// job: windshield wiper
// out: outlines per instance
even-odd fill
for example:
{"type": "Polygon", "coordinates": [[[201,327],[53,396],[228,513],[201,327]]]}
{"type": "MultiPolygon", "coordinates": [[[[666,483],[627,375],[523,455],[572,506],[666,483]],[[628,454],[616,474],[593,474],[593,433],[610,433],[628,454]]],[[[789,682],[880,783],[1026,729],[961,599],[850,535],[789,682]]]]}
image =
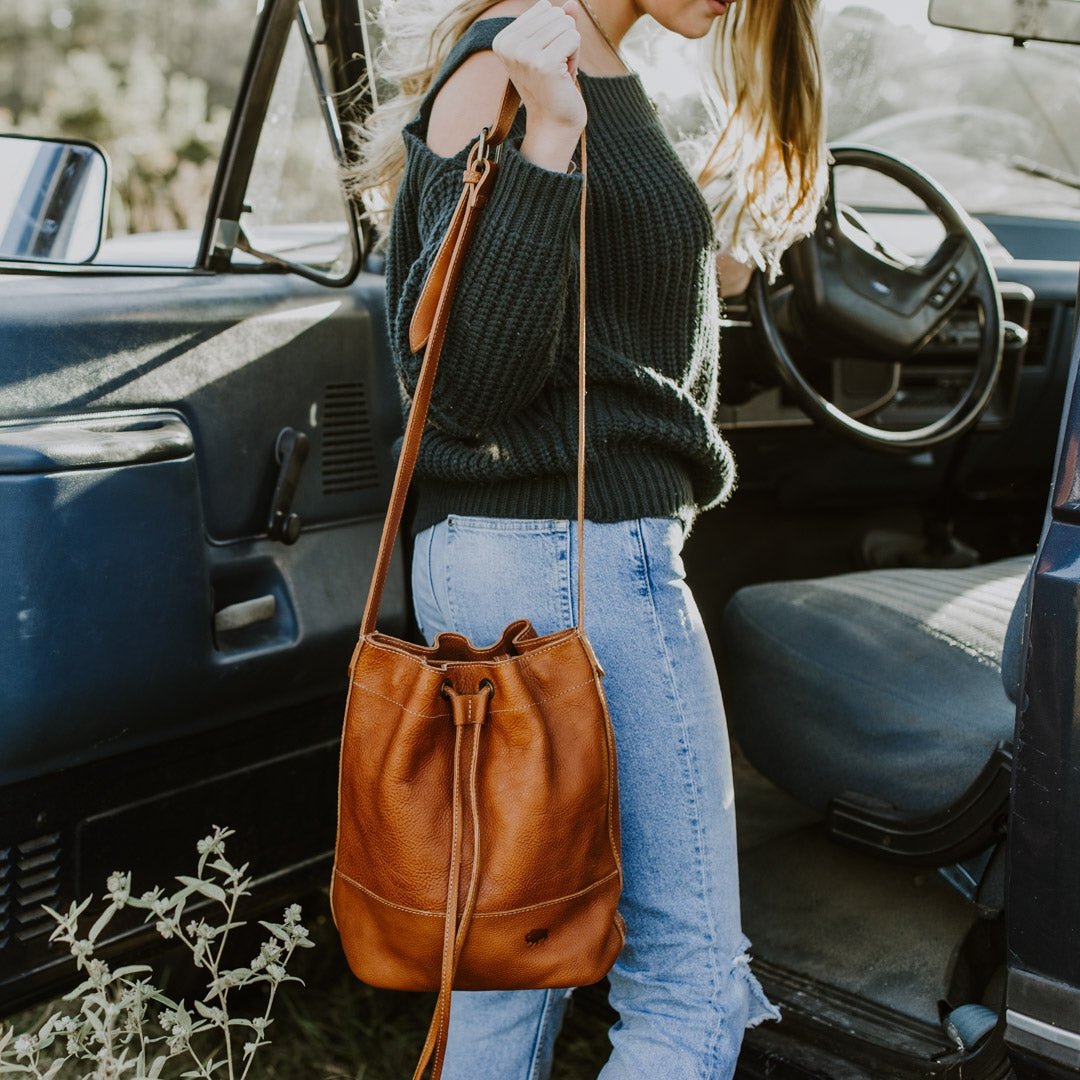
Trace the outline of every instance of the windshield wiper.
{"type": "Polygon", "coordinates": [[[1019,155],[1010,155],[1007,160],[1010,167],[1032,176],[1048,179],[1061,185],[1075,189],[1080,190],[1080,176],[1072,173],[1049,166],[1019,155]]]}

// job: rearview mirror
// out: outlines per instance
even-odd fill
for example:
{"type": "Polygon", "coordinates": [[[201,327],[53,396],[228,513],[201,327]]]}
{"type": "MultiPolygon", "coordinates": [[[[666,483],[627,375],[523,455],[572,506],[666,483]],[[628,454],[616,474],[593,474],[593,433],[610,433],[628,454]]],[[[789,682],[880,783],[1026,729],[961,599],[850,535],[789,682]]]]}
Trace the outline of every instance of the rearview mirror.
{"type": "Polygon", "coordinates": [[[1080,0],[942,0],[930,0],[929,19],[932,24],[978,32],[1012,37],[1018,41],[1033,40],[1080,44],[1080,0]]]}
{"type": "Polygon", "coordinates": [[[0,260],[79,264],[95,258],[103,236],[108,185],[108,163],[102,150],[91,143],[5,134],[0,136],[0,260]]]}

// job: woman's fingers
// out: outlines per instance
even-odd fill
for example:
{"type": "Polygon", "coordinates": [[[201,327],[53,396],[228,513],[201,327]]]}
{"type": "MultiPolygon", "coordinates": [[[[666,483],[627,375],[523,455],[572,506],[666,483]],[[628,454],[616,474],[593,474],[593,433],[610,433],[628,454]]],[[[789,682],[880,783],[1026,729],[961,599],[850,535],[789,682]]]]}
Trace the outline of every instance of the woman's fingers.
{"type": "Polygon", "coordinates": [[[526,158],[547,168],[563,170],[571,160],[586,119],[585,105],[575,81],[580,37],[572,9],[568,12],[546,0],[538,1],[494,38],[493,48],[521,96],[526,112],[526,132],[519,150],[526,158]]]}
{"type": "Polygon", "coordinates": [[[541,0],[537,3],[496,36],[493,49],[504,61],[526,69],[533,69],[544,74],[561,74],[570,58],[575,56],[580,45],[580,39],[574,19],[546,0],[541,0]]]}
{"type": "Polygon", "coordinates": [[[580,37],[574,17],[546,0],[539,1],[516,19],[495,38],[493,46],[522,97],[530,120],[563,126],[584,126],[584,106],[573,80],[576,72],[580,37]]]}

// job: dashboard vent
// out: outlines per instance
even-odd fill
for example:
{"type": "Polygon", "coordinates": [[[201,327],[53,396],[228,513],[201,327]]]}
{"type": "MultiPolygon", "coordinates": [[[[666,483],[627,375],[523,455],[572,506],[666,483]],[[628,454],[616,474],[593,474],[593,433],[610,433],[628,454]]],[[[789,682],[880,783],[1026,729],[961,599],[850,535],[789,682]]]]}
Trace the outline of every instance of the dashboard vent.
{"type": "Polygon", "coordinates": [[[42,909],[42,904],[54,902],[59,890],[60,866],[60,833],[54,833],[36,837],[0,850],[0,950],[15,940],[25,942],[50,933],[54,925],[52,918],[42,909]]]}
{"type": "Polygon", "coordinates": [[[358,382],[328,384],[324,392],[321,461],[322,491],[325,496],[367,490],[378,487],[376,461],[364,386],[358,382]]]}

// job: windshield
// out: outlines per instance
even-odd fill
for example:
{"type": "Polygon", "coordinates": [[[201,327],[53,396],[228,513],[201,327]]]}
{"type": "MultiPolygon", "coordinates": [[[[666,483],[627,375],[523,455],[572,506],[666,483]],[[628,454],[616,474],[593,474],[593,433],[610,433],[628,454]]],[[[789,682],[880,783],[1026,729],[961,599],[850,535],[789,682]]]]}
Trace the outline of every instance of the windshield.
{"type": "MultiPolygon", "coordinates": [[[[1080,47],[1033,42],[1018,48],[1010,39],[933,26],[927,19],[927,0],[821,0],[820,20],[827,107],[827,138],[831,144],[868,144],[911,162],[949,191],[970,213],[1028,216],[1080,222],[1080,47]]],[[[625,44],[668,129],[692,167],[700,161],[708,124],[699,98],[698,58],[674,35],[662,34],[642,19],[625,44]]],[[[912,207],[897,185],[894,197],[880,183],[852,201],[882,209],[912,207]]]]}
{"type": "Polygon", "coordinates": [[[953,194],[970,213],[1025,215],[1080,221],[1080,47],[1034,42],[1018,47],[1009,39],[931,26],[926,17],[927,0],[823,0],[822,45],[826,76],[829,142],[869,144],[915,163],[953,194]]]}

